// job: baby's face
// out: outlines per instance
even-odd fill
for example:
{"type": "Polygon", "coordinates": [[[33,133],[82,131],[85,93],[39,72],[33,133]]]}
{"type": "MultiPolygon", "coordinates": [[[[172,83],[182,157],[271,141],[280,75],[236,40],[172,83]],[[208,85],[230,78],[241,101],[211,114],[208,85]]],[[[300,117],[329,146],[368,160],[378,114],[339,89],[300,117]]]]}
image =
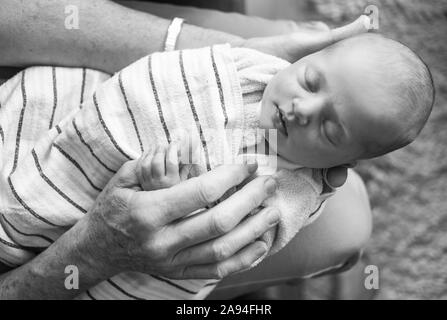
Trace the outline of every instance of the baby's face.
{"type": "Polygon", "coordinates": [[[266,129],[277,129],[277,141],[268,141],[281,157],[300,165],[315,168],[331,167],[350,163],[363,157],[366,144],[370,141],[380,142],[395,131],[389,112],[372,101],[377,101],[374,97],[383,93],[374,90],[378,75],[365,65],[363,57],[368,53],[358,49],[352,50],[339,48],[335,50],[323,50],[302,59],[277,74],[268,84],[264,93],[260,115],[260,127],[266,129]]]}

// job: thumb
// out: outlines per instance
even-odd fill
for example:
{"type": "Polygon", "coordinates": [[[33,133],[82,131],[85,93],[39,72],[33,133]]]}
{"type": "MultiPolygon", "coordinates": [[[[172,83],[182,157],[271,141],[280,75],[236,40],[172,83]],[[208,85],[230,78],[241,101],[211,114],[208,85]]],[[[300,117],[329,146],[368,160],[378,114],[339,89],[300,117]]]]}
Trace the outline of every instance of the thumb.
{"type": "Polygon", "coordinates": [[[314,32],[296,32],[294,35],[296,45],[293,50],[294,54],[294,61],[307,55],[321,50],[337,42],[359,34],[368,32],[369,20],[368,16],[362,15],[354,21],[344,26],[326,31],[314,32]]]}
{"type": "Polygon", "coordinates": [[[368,32],[370,24],[370,19],[367,15],[362,15],[354,21],[348,24],[341,27],[336,28],[329,31],[328,32],[329,41],[331,41],[331,44],[348,38],[368,32]]]}
{"type": "Polygon", "coordinates": [[[125,188],[137,190],[141,190],[141,189],[137,173],[138,160],[131,160],[124,163],[118,171],[112,178],[109,183],[111,185],[118,188],[125,188]]]}

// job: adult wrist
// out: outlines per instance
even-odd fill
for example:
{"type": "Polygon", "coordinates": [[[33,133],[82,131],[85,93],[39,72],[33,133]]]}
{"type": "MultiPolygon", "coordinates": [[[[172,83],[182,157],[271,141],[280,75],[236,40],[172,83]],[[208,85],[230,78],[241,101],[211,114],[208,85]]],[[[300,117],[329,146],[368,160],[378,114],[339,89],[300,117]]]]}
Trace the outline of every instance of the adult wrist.
{"type": "Polygon", "coordinates": [[[119,273],[118,265],[110,263],[110,259],[106,244],[100,231],[97,227],[98,225],[90,214],[88,214],[80,220],[66,233],[57,241],[62,240],[61,247],[58,251],[66,249],[65,260],[78,267],[80,279],[83,279],[84,283],[89,283],[90,287],[119,273]]]}

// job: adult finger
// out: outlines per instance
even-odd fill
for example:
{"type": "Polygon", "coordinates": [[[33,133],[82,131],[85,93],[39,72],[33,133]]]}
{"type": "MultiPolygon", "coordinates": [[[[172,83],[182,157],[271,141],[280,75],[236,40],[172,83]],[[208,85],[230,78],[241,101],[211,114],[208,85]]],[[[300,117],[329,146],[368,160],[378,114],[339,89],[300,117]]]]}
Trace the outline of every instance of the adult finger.
{"type": "Polygon", "coordinates": [[[270,229],[274,227],[279,221],[279,212],[273,208],[265,208],[256,214],[248,218],[234,228],[233,230],[222,236],[206,242],[185,249],[179,252],[174,258],[173,263],[179,265],[208,264],[228,259],[244,247],[255,241],[270,229]]]}
{"type": "Polygon", "coordinates": [[[295,40],[297,44],[300,44],[300,48],[301,52],[300,56],[304,56],[309,54],[323,49],[337,42],[350,37],[367,32],[368,30],[365,21],[369,21],[367,16],[363,15],[354,21],[344,26],[327,31],[321,32],[315,32],[307,33],[297,32],[295,36],[295,40]]]}
{"type": "Polygon", "coordinates": [[[259,263],[266,254],[268,249],[266,243],[262,241],[257,241],[242,249],[242,250],[230,258],[226,260],[214,264],[196,265],[190,266],[185,268],[182,275],[182,278],[201,279],[222,279],[227,276],[235,273],[250,269],[259,263]]]}
{"type": "Polygon", "coordinates": [[[368,32],[370,23],[370,19],[367,15],[362,15],[354,21],[344,26],[333,29],[329,32],[331,35],[331,39],[332,43],[334,43],[353,36],[368,32]]]}
{"type": "MultiPolygon", "coordinates": [[[[274,179],[269,176],[263,176],[257,178],[250,182],[237,192],[211,209],[207,211],[180,221],[173,225],[173,236],[177,237],[180,248],[185,248],[217,237],[234,229],[240,222],[244,218],[253,210],[258,208],[267,197],[273,194],[276,189],[276,183],[274,179]]],[[[278,215],[277,212],[271,212],[272,216],[266,220],[277,219],[278,215]]],[[[264,220],[267,216],[261,215],[264,220]]]]}
{"type": "Polygon", "coordinates": [[[340,166],[336,167],[330,168],[325,171],[325,177],[324,177],[326,182],[330,187],[335,188],[342,186],[346,181],[347,177],[347,168],[343,166],[340,166]]]}
{"type": "Polygon", "coordinates": [[[145,207],[144,201],[148,201],[146,207],[152,205],[154,197],[158,199],[159,203],[163,203],[163,223],[168,223],[188,215],[196,210],[204,208],[218,200],[229,189],[238,185],[257,170],[257,164],[249,164],[245,165],[223,165],[202,175],[182,182],[168,189],[152,191],[151,194],[139,193],[140,206],[145,207]]]}
{"type": "Polygon", "coordinates": [[[138,164],[138,160],[132,160],[124,163],[114,176],[111,179],[107,185],[115,187],[122,188],[136,189],[139,185],[139,181],[137,173],[138,164]]]}

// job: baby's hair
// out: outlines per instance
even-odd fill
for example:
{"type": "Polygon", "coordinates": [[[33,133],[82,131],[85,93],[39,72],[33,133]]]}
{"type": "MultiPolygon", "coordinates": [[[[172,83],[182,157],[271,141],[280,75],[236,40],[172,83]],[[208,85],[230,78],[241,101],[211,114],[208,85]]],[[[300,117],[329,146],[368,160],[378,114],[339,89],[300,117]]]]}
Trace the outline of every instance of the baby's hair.
{"type": "Polygon", "coordinates": [[[433,78],[427,65],[421,57],[400,42],[389,39],[377,34],[364,34],[340,42],[334,45],[335,49],[339,46],[354,46],[361,45],[363,50],[368,50],[368,54],[365,54],[366,59],[371,59],[374,67],[371,72],[379,72],[381,81],[376,84],[380,89],[390,93],[378,98],[377,102],[386,106],[386,111],[396,122],[397,132],[384,143],[376,141],[368,141],[365,152],[362,158],[373,158],[390,152],[403,147],[412,142],[420,132],[427,121],[434,105],[435,93],[433,78]]]}

